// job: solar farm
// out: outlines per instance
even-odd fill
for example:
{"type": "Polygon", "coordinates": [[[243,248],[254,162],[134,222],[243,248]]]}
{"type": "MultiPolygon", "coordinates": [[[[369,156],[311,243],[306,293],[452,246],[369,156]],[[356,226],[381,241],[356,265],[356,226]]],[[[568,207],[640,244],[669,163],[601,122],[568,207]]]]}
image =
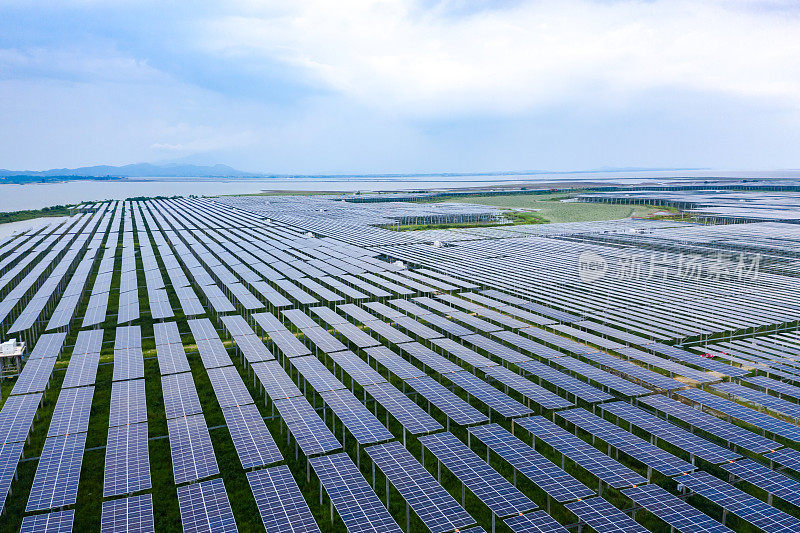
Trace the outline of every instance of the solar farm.
{"type": "Polygon", "coordinates": [[[640,219],[555,224],[503,225],[500,209],[467,203],[417,202],[402,194],[375,203],[353,195],[299,195],[109,201],[82,205],[71,217],[0,241],[0,329],[22,355],[2,352],[0,427],[0,531],[46,532],[257,531],[632,533],[641,531],[694,533],[741,532],[798,533],[800,524],[800,225],[774,221],[722,224],[640,219]],[[393,225],[485,221],[487,226],[396,232],[393,225]]]}

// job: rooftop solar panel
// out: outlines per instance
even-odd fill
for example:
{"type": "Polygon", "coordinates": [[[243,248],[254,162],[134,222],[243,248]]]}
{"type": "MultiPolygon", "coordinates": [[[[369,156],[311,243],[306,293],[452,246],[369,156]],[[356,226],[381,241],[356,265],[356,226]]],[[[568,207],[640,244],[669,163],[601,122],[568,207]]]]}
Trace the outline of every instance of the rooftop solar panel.
{"type": "Polygon", "coordinates": [[[310,458],[309,462],[317,475],[349,532],[398,532],[402,531],[346,453],[339,453],[310,458]]]}
{"type": "Polygon", "coordinates": [[[230,407],[222,410],[224,417],[243,468],[247,469],[252,467],[268,465],[282,460],[282,456],[269,432],[257,407],[253,404],[230,407]]]}
{"type": "Polygon", "coordinates": [[[580,500],[566,504],[565,507],[573,513],[583,522],[587,524],[598,533],[647,533],[647,529],[636,522],[630,517],[602,498],[597,497],[584,500],[580,500]]]}
{"type": "Polygon", "coordinates": [[[592,474],[612,487],[618,489],[648,482],[645,478],[606,455],[584,441],[541,416],[536,416],[518,419],[514,422],[531,433],[534,437],[540,439],[560,453],[566,456],[592,474]]]}
{"type": "Polygon", "coordinates": [[[405,448],[398,442],[390,442],[366,448],[366,451],[380,469],[429,530],[433,533],[441,533],[457,531],[476,522],[405,448]]]}
{"type": "Polygon", "coordinates": [[[70,533],[73,528],[75,510],[65,510],[23,517],[20,533],[70,533]]]}
{"type": "Polygon", "coordinates": [[[174,479],[176,484],[199,480],[219,473],[218,467],[212,444],[206,423],[202,414],[167,420],[173,467],[174,479]]]}
{"type": "Polygon", "coordinates": [[[101,533],[155,533],[152,495],[146,494],[102,502],[101,533]]]}
{"type": "Polygon", "coordinates": [[[302,494],[287,466],[282,465],[266,469],[248,472],[247,477],[266,531],[266,533],[316,533],[320,531],[302,494]]]}
{"type": "Polygon", "coordinates": [[[450,432],[427,435],[419,438],[420,443],[426,448],[481,501],[488,506],[493,514],[499,517],[503,517],[531,510],[537,507],[530,499],[518,490],[514,486],[482,460],[450,432]]]}
{"type": "Polygon", "coordinates": [[[222,479],[218,478],[183,486],[178,488],[178,501],[184,533],[211,533],[234,532],[238,530],[225,487],[222,479]]]}
{"type": "Polygon", "coordinates": [[[123,495],[151,488],[148,443],[148,427],[146,422],[109,428],[106,450],[104,477],[104,497],[123,495]]]}
{"type": "Polygon", "coordinates": [[[679,485],[706,498],[722,507],[740,518],[769,533],[776,533],[781,532],[788,533],[800,530],[800,520],[785,513],[717,478],[703,471],[693,472],[675,478],[679,485]]]}
{"type": "Polygon", "coordinates": [[[39,461],[26,507],[26,512],[56,508],[74,504],[77,497],[78,485],[86,438],[86,432],[46,438],[39,461]]]}

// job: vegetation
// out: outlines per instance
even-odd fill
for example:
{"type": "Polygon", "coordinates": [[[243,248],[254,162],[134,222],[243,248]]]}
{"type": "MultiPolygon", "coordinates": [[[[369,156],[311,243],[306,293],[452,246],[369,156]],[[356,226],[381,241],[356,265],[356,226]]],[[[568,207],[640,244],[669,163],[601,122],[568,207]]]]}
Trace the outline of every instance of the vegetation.
{"type": "Polygon", "coordinates": [[[70,216],[69,206],[57,205],[57,206],[47,207],[37,210],[25,210],[10,212],[0,212],[0,224],[5,223],[27,220],[43,217],[51,217],[70,216]]]}

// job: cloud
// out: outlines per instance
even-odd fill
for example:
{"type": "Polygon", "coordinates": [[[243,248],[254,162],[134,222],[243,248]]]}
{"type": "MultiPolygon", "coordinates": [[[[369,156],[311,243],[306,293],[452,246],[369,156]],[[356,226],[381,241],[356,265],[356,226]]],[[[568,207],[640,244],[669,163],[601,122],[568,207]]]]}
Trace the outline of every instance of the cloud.
{"type": "Polygon", "coordinates": [[[741,2],[670,0],[638,1],[539,0],[505,3],[495,10],[483,4],[477,12],[464,12],[463,2],[430,4],[397,0],[372,1],[364,0],[296,0],[292,2],[240,2],[228,15],[202,22],[203,46],[212,54],[232,59],[261,58],[290,64],[311,83],[320,84],[350,98],[387,111],[422,116],[491,112],[512,113],[565,102],[609,100],[612,105],[640,92],[670,88],[723,94],[728,96],[783,101],[787,106],[800,107],[800,17],[789,2],[741,2]]]}

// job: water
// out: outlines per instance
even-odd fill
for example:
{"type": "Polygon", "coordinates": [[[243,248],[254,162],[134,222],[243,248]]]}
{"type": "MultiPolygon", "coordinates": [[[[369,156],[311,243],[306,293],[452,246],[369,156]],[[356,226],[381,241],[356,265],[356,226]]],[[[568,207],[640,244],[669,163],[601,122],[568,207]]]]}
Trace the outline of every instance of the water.
{"type": "Polygon", "coordinates": [[[266,190],[309,191],[393,191],[510,185],[564,182],[574,183],[579,181],[595,183],[635,184],[649,182],[671,182],[688,175],[699,177],[720,177],[797,179],[800,175],[798,171],[748,172],[733,171],[638,171],[624,172],[512,175],[395,177],[377,178],[345,178],[337,177],[252,179],[248,178],[223,179],[205,178],[146,178],[112,181],[72,181],[68,182],[18,185],[0,184],[0,211],[14,211],[111,199],[121,199],[140,196],[209,196],[256,193],[266,190]]]}

